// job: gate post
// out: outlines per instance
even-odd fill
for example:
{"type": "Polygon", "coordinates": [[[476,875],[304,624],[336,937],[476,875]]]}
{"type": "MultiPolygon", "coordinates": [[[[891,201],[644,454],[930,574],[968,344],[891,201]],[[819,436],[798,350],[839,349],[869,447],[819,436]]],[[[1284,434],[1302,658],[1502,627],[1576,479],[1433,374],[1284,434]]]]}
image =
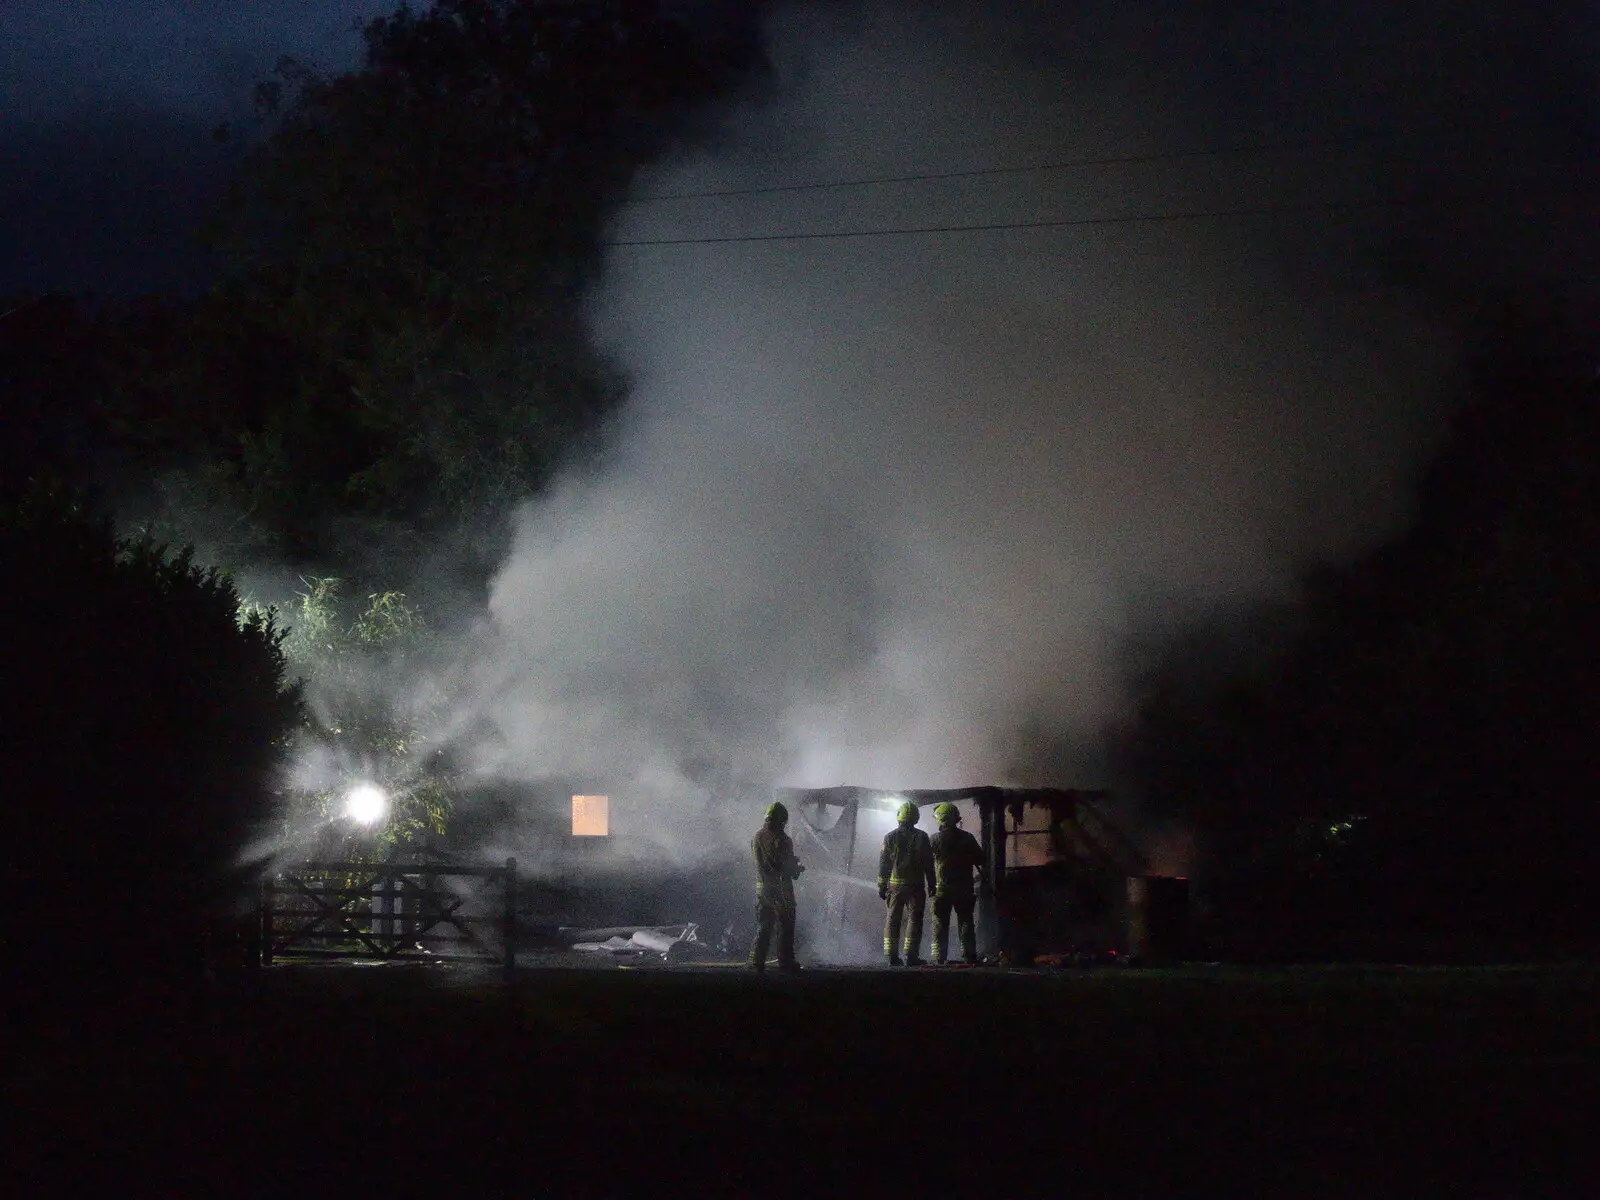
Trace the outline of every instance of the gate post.
{"type": "Polygon", "coordinates": [[[508,857],[505,864],[503,927],[504,945],[504,974],[506,982],[511,982],[515,966],[517,902],[516,859],[508,857]]]}
{"type": "Polygon", "coordinates": [[[275,896],[274,878],[270,869],[263,877],[260,888],[258,904],[260,948],[259,962],[263,966],[271,965],[273,958],[273,911],[275,896]]]}

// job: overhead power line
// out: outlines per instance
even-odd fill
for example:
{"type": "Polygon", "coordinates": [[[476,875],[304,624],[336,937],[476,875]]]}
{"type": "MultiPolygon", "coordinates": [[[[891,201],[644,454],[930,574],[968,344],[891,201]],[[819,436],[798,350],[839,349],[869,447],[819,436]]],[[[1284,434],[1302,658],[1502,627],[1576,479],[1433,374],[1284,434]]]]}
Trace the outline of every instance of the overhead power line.
{"type": "Polygon", "coordinates": [[[1392,139],[1384,135],[1372,135],[1365,138],[1220,147],[1193,150],[1076,158],[1034,165],[929,172],[777,185],[656,194],[631,198],[624,202],[631,205],[680,200],[789,193],[918,182],[1037,173],[1098,166],[1143,164],[1166,161],[1260,154],[1298,150],[1350,148],[1392,139]]]}
{"type": "Polygon", "coordinates": [[[705,245],[818,240],[839,240],[878,237],[1161,223],[1365,209],[1400,206],[1402,202],[1387,200],[1360,202],[1325,202],[1301,205],[1256,206],[1227,209],[1182,211],[1153,214],[1130,214],[1032,221],[913,226],[863,230],[699,237],[622,239],[602,242],[602,246],[614,248],[632,247],[705,245]]]}
{"type": "MultiPolygon", "coordinates": [[[[840,240],[879,237],[1167,223],[1219,219],[1428,207],[1462,208],[1472,198],[1459,195],[1452,197],[1437,196],[1408,199],[1393,197],[1351,201],[1323,201],[1314,203],[1258,205],[1221,209],[1202,209],[1009,222],[982,222],[791,233],[618,239],[599,242],[602,247],[676,246],[823,240],[840,240]]],[[[1572,188],[1524,189],[1517,194],[1523,198],[1534,196],[1571,195],[1572,188]]]]}

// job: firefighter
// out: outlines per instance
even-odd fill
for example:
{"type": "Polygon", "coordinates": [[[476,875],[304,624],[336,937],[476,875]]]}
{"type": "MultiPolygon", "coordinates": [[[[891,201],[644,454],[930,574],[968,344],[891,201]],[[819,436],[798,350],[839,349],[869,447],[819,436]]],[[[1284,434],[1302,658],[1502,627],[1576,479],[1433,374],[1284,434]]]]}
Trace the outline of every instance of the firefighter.
{"type": "Polygon", "coordinates": [[[759,972],[764,970],[775,924],[778,931],[777,955],[779,968],[788,971],[799,970],[794,954],[796,906],[793,882],[805,869],[797,860],[791,839],[785,831],[788,815],[786,805],[774,801],[766,810],[764,823],[751,842],[757,870],[757,932],[749,956],[749,966],[759,972]]]}
{"type": "Polygon", "coordinates": [[[950,916],[953,908],[957,917],[963,960],[969,965],[977,964],[977,946],[974,916],[976,897],[973,880],[974,869],[982,875],[983,853],[977,838],[958,827],[962,818],[955,803],[943,802],[936,807],[935,816],[940,829],[930,839],[936,870],[932,956],[935,963],[944,965],[947,955],[950,916]]]}
{"type": "Polygon", "coordinates": [[[897,813],[898,827],[886,835],[880,857],[878,884],[879,896],[888,903],[884,939],[884,953],[891,967],[902,965],[900,935],[903,916],[909,908],[909,920],[904,939],[904,966],[923,966],[919,953],[927,896],[935,881],[934,861],[928,835],[916,828],[920,810],[908,800],[900,805],[897,813]]]}

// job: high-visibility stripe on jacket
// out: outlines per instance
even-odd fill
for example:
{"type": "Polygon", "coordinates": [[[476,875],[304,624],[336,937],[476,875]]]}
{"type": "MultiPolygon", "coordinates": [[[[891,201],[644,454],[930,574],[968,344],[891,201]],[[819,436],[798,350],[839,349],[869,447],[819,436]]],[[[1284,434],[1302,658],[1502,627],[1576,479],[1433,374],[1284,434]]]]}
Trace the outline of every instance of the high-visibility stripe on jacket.
{"type": "Polygon", "coordinates": [[[935,884],[934,860],[928,835],[914,826],[902,825],[886,835],[880,857],[878,883],[880,888],[900,886],[924,886],[931,892],[935,884]]]}
{"type": "Polygon", "coordinates": [[[939,829],[929,840],[936,867],[936,894],[966,897],[974,894],[972,871],[982,869],[983,855],[980,843],[972,834],[953,826],[939,829]]]}

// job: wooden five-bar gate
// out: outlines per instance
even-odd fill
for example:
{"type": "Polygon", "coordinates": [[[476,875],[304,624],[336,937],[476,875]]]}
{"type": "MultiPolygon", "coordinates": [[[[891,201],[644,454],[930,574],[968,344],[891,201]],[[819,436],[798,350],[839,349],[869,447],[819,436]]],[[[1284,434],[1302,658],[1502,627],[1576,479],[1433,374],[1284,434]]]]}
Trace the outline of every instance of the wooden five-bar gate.
{"type": "Polygon", "coordinates": [[[508,975],[515,965],[517,888],[515,859],[508,858],[503,866],[483,867],[430,861],[418,863],[305,862],[265,877],[258,898],[262,964],[289,957],[408,959],[435,961],[499,962],[508,975]],[[475,889],[468,880],[482,880],[475,889]]]}

